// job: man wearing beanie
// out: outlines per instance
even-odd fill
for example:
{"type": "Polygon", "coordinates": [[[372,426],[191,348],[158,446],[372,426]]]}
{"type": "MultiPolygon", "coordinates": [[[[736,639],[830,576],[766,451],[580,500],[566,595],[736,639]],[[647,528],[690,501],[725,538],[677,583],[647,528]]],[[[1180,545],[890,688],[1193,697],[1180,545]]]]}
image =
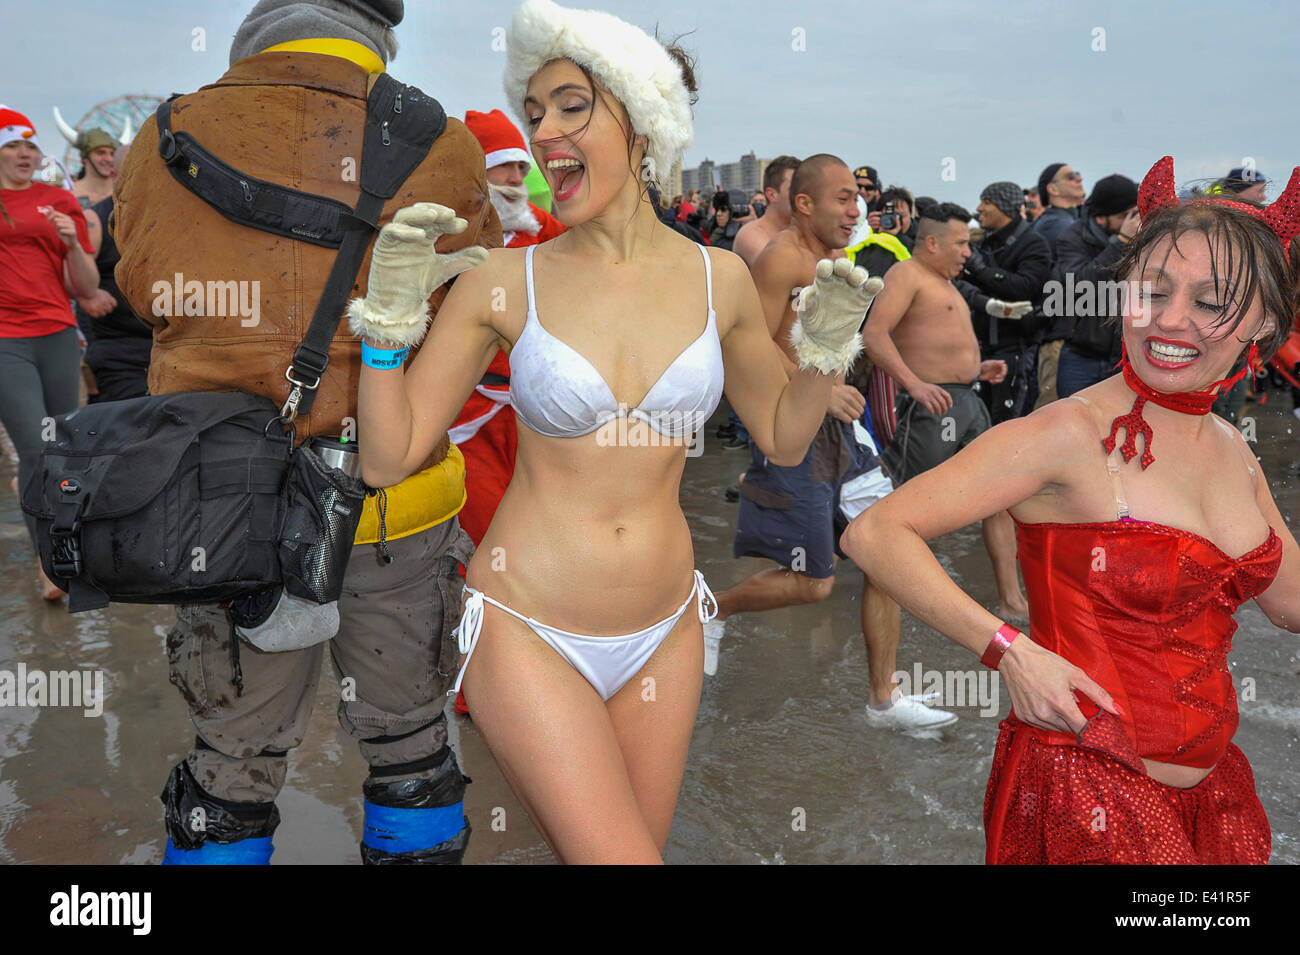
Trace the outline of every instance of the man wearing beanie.
{"type": "MultiPolygon", "coordinates": [[[[461,525],[478,547],[513,476],[517,438],[515,414],[509,403],[510,366],[506,354],[499,349],[483,378],[450,429],[449,436],[465,457],[467,502],[459,515],[461,525]]],[[[464,122],[484,150],[489,197],[500,219],[506,248],[516,248],[540,244],[563,233],[566,227],[547,212],[530,202],[524,180],[532,161],[523,136],[500,109],[485,113],[469,110],[464,122]]],[[[456,695],[456,713],[469,713],[463,693],[456,695]]]]}
{"type": "Polygon", "coordinates": [[[1117,173],[1098,180],[1087,203],[1085,217],[1064,230],[1057,241],[1057,261],[1043,309],[1050,318],[1067,316],[1073,325],[1061,349],[1056,382],[1057,396],[1064,398],[1111,376],[1120,359],[1121,327],[1106,321],[1119,305],[1119,296],[1111,293],[1115,267],[1141,224],[1137,210],[1137,183],[1117,173]]]}
{"type": "Polygon", "coordinates": [[[955,283],[971,306],[973,324],[983,360],[1001,359],[1007,363],[1007,375],[997,384],[984,383],[980,395],[988,407],[993,425],[1031,411],[1036,383],[1035,370],[1036,347],[1041,330],[1041,316],[1035,311],[1050,271],[1050,254],[1046,243],[1022,216],[1023,192],[1017,184],[1007,181],[991,183],[982,191],[977,213],[983,232],[955,283]]]}
{"type": "MultiPolygon", "coordinates": [[[[344,688],[338,719],[371,767],[364,785],[363,861],[371,864],[460,862],[470,833],[463,812],[464,779],[451,748],[442,707],[458,661],[452,631],[460,618],[458,563],[468,563],[473,546],[455,518],[464,501],[464,462],[457,448],[444,441],[411,477],[366,499],[338,606],[339,628],[328,647],[344,688]]],[[[123,296],[155,330],[149,375],[150,393],[239,390],[284,403],[289,391],[285,375],[320,298],[337,251],[233,222],[175,181],[158,153],[159,133],[153,117],[141,129],[117,182],[114,234],[122,257],[115,274],[123,296]],[[233,317],[157,314],[157,282],[242,282],[259,289],[259,319],[251,326],[233,317]]],[[[261,0],[239,27],[232,45],[229,70],[213,84],[172,102],[172,131],[188,133],[228,164],[254,178],[357,205],[368,92],[397,49],[392,30],[404,17],[402,0],[261,0]]],[[[316,694],[326,643],[280,652],[261,652],[236,634],[223,606],[180,606],[167,641],[172,679],[186,699],[198,737],[167,783],[166,862],[178,864],[268,863],[289,751],[302,743],[316,694]],[[190,831],[187,817],[202,808],[208,823],[202,832],[190,831]]],[[[399,209],[420,202],[441,203],[469,222],[463,233],[442,237],[440,251],[501,246],[501,230],[488,196],[482,149],[462,122],[448,117],[445,130],[382,211],[377,224],[388,224],[399,209]]],[[[297,437],[347,437],[355,428],[361,344],[341,321],[310,412],[296,417],[297,437]]],[[[370,255],[367,251],[348,297],[366,294],[370,255]]],[[[434,318],[447,290],[443,286],[428,299],[434,318]]]]}
{"type": "Polygon", "coordinates": [[[1039,197],[1044,211],[1034,222],[1034,230],[1047,241],[1050,250],[1055,254],[1055,243],[1059,234],[1081,217],[1085,193],[1082,176],[1066,163],[1054,163],[1047,166],[1040,175],[1037,185],[1039,197]]]}

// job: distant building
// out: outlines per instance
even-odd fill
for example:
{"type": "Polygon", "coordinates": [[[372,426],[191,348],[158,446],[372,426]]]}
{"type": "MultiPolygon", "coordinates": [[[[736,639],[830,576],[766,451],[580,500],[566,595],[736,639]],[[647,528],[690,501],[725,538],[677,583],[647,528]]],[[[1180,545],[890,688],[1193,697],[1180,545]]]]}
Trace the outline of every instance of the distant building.
{"type": "Polygon", "coordinates": [[[735,162],[718,165],[706,158],[696,169],[681,169],[681,190],[699,189],[703,198],[710,196],[717,189],[739,189],[749,194],[761,190],[763,174],[771,160],[759,159],[752,151],[735,162]]]}
{"type": "Polygon", "coordinates": [[[711,196],[716,188],[717,182],[715,172],[715,164],[706,158],[696,169],[693,189],[698,189],[703,197],[711,196]]]}
{"type": "Polygon", "coordinates": [[[662,184],[660,192],[670,203],[675,196],[683,193],[683,175],[680,158],[673,166],[667,178],[662,184]]]}

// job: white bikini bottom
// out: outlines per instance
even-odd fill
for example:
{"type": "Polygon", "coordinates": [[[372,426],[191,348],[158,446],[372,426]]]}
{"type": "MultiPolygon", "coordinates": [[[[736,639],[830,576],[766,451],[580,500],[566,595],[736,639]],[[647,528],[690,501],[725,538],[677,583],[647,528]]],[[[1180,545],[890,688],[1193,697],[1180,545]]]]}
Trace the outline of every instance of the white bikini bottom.
{"type": "Polygon", "coordinates": [[[485,602],[490,603],[522,621],[587,679],[603,700],[607,700],[620,690],[648,661],[695,598],[700,622],[712,620],[717,614],[717,602],[700,571],[694,570],[695,583],[691,593],[679,609],[664,620],[636,633],[619,636],[586,636],[547,626],[520,614],[476,589],[466,586],[465,591],[469,596],[464,607],[461,622],[456,631],[460,652],[468,654],[450,694],[458,692],[481,631],[485,602]],[[706,613],[706,599],[712,609],[706,613]]]}

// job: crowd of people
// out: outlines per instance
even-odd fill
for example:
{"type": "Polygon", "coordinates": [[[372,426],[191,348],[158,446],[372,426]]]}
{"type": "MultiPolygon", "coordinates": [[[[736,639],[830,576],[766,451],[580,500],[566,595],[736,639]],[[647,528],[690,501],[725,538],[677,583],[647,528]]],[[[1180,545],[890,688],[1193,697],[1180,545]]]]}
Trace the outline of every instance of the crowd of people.
{"type": "MultiPolygon", "coordinates": [[[[871,726],[911,733],[936,731],[958,718],[894,682],[904,609],[1000,671],[1015,707],[1000,729],[985,810],[989,862],[1266,862],[1271,838],[1245,757],[1230,743],[1238,713],[1225,655],[1236,607],[1253,597],[1275,626],[1300,633],[1300,551],[1234,421],[1265,365],[1293,335],[1300,170],[1271,206],[1262,175],[1246,168],[1180,198],[1168,157],[1138,181],[1116,173],[1086,184],[1071,163],[1050,162],[1031,188],[1000,180],[981,189],[975,211],[883,183],[877,169],[824,153],[771,160],[758,193],[724,190],[665,197],[639,170],[669,169],[691,143],[696,84],[690,56],[607,14],[524,0],[508,31],[505,84],[509,108],[451,118],[424,162],[388,203],[318,397],[297,435],[335,435],[355,420],[367,497],[330,655],[357,695],[340,704],[340,721],[368,761],[362,860],[375,864],[458,862],[469,839],[464,782],[448,740],[443,696],[475,720],[505,777],[560,861],[658,862],[674,815],[704,677],[715,672],[730,616],[826,600],[840,559],[860,567],[871,726]],[[689,445],[726,395],[720,447],[751,452],[730,496],[739,502],[734,554],[768,559],[769,567],[714,595],[698,570],[677,493],[689,445]],[[960,590],[925,542],[979,520],[999,599],[992,610],[960,590]],[[536,204],[524,180],[533,164],[544,174],[552,205],[536,204]],[[1143,286],[1141,297],[1101,298],[1110,282],[1143,286]],[[1110,813],[1104,833],[1089,825],[1095,805],[1110,813]]],[[[292,307],[320,297],[331,253],[282,233],[250,264],[241,228],[173,180],[151,119],[129,147],[101,130],[67,131],[84,159],[73,192],[34,180],[43,153],[28,116],[0,109],[0,417],[25,465],[41,452],[40,422],[75,409],[82,354],[97,401],[192,390],[242,390],[284,400],[282,368],[302,333],[292,307]],[[152,310],[155,280],[174,275],[263,278],[260,327],[152,310]]],[[[302,742],[326,643],[273,654],[245,645],[222,606],[178,606],[167,652],[198,737],[167,783],[170,801],[222,821],[197,834],[168,812],[166,862],[193,864],[269,861],[289,752],[302,742]]],[[[231,123],[247,131],[245,152],[225,158],[261,181],[283,178],[288,149],[313,183],[337,177],[337,156],[359,155],[368,88],[395,53],[401,0],[261,0],[237,31],[225,77],[177,102],[176,123],[199,142],[219,144],[231,123]]],[[[41,571],[46,599],[61,592],[41,571]]]]}

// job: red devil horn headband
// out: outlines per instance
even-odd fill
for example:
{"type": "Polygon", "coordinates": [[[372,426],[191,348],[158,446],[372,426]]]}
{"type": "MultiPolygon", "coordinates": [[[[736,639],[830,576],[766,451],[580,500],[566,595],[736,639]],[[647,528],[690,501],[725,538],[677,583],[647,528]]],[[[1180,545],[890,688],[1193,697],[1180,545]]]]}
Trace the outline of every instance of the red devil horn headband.
{"type": "MultiPolygon", "coordinates": [[[[1300,231],[1300,168],[1296,166],[1283,193],[1271,204],[1262,210],[1244,203],[1218,198],[1192,201],[1209,201],[1220,202],[1243,210],[1264,223],[1280,238],[1289,261],[1290,242],[1300,231]]],[[[1172,157],[1166,155],[1152,167],[1139,188],[1138,199],[1139,214],[1144,220],[1163,207],[1180,202],[1176,196],[1172,157]]]]}

